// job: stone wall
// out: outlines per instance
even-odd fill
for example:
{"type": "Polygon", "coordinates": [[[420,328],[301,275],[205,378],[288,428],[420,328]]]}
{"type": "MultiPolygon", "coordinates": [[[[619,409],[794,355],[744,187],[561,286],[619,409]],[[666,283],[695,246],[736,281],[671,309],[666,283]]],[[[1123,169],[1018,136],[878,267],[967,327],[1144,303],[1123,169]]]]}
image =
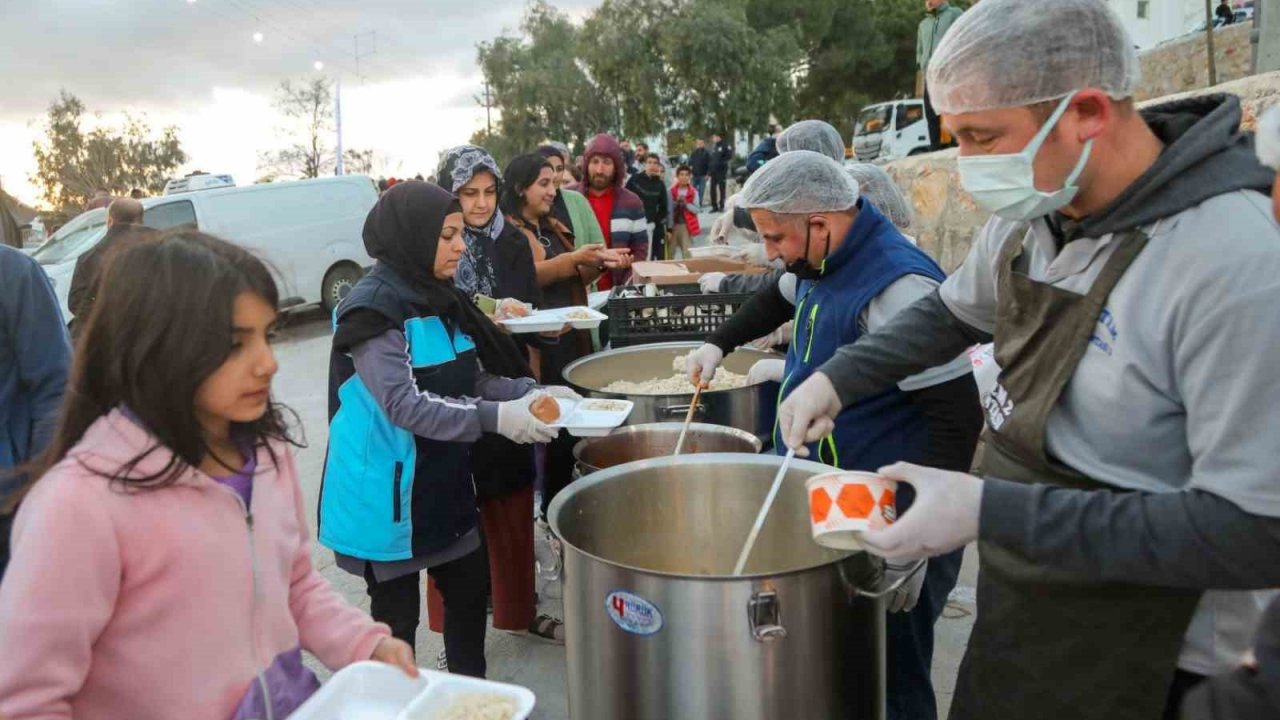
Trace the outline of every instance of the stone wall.
{"type": "MultiPolygon", "coordinates": [[[[919,246],[927,252],[949,273],[963,262],[974,236],[988,217],[960,187],[956,159],[959,151],[952,149],[941,152],[911,157],[889,164],[885,168],[913,203],[915,214],[910,232],[917,240],[919,246]]],[[[1243,127],[1253,129],[1258,114],[1270,106],[1280,104],[1280,72],[1254,76],[1206,89],[1161,98],[1142,104],[1148,105],[1209,93],[1232,93],[1241,97],[1243,109],[1243,127]]]]}
{"type": "MultiPolygon", "coordinates": [[[[1135,96],[1140,101],[1205,87],[1209,84],[1205,34],[1200,31],[1140,53],[1142,79],[1135,96]]],[[[1250,42],[1251,22],[1226,27],[1215,32],[1216,73],[1220,84],[1247,77],[1250,73],[1252,52],[1250,42]]]]}

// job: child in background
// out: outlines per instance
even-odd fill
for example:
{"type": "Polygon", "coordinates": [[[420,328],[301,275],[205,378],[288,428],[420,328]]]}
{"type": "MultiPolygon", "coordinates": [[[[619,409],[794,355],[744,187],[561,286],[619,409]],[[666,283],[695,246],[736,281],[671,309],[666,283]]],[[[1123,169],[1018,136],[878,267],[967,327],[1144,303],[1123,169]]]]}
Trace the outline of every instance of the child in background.
{"type": "Polygon", "coordinates": [[[311,545],[288,430],[269,389],[277,366],[271,346],[277,315],[278,291],[266,267],[244,249],[191,230],[183,230],[124,251],[108,269],[103,293],[78,345],[58,429],[49,450],[34,464],[14,528],[12,561],[0,592],[0,712],[13,718],[46,717],[219,720],[287,716],[319,686],[315,676],[301,664],[304,648],[333,670],[369,658],[395,664],[415,676],[411,649],[342,598],[310,564],[311,545]]]}
{"type": "Polygon", "coordinates": [[[667,259],[675,259],[675,250],[680,249],[683,260],[691,257],[692,238],[701,233],[697,214],[693,209],[699,201],[697,192],[691,183],[692,173],[690,166],[683,164],[677,167],[676,182],[670,189],[671,199],[670,209],[671,217],[671,242],[667,248],[667,259]]]}

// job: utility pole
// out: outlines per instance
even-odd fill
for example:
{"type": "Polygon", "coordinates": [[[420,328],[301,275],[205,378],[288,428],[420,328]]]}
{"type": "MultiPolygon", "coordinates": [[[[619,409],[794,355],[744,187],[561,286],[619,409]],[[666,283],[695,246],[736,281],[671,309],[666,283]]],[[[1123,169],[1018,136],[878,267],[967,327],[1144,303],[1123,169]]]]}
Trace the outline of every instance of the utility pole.
{"type": "Polygon", "coordinates": [[[1255,3],[1254,32],[1257,36],[1256,49],[1255,73],[1265,73],[1280,70],[1280,0],[1258,0],[1255,3]]]}
{"type": "Polygon", "coordinates": [[[1214,41],[1214,20],[1212,0],[1205,0],[1206,33],[1207,39],[1208,67],[1208,85],[1211,87],[1217,85],[1216,63],[1214,41]]]}
{"type": "Polygon", "coordinates": [[[493,106],[492,102],[489,82],[486,77],[484,84],[484,94],[483,99],[479,96],[473,96],[474,101],[486,110],[486,136],[492,136],[491,111],[493,106]]]}
{"type": "Polygon", "coordinates": [[[345,174],[343,151],[342,128],[341,95],[341,76],[339,76],[336,83],[335,102],[336,149],[336,156],[335,175],[341,176],[345,174]]]}
{"type": "MultiPolygon", "coordinates": [[[[355,77],[362,86],[366,77],[360,70],[360,60],[376,54],[376,30],[353,35],[353,57],[355,68],[355,77]],[[361,51],[361,37],[369,38],[370,48],[364,52],[361,51]]],[[[345,166],[343,154],[343,141],[341,95],[341,75],[336,81],[335,100],[336,159],[335,166],[335,175],[345,175],[345,166]]]]}

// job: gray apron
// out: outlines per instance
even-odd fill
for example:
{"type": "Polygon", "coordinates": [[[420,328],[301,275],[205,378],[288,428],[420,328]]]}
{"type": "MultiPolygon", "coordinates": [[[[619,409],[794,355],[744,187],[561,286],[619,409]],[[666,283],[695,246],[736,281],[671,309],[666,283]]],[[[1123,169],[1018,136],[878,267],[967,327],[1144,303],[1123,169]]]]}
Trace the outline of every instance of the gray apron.
{"type": "MultiPolygon", "coordinates": [[[[978,616],[959,672],[951,720],[1014,720],[1024,718],[1152,719],[1161,717],[1184,637],[1201,591],[1093,581],[1064,570],[1042,567],[1009,550],[980,542],[980,571],[977,595],[978,616]]],[[[982,474],[1019,483],[1040,483],[1089,490],[1123,491],[1087,478],[1045,454],[1045,422],[1087,347],[1110,292],[1148,240],[1140,230],[1114,238],[1118,246],[1085,296],[1035,281],[1013,268],[1023,252],[1024,225],[1003,244],[998,270],[995,358],[1001,368],[998,385],[987,401],[988,427],[982,474]]]]}

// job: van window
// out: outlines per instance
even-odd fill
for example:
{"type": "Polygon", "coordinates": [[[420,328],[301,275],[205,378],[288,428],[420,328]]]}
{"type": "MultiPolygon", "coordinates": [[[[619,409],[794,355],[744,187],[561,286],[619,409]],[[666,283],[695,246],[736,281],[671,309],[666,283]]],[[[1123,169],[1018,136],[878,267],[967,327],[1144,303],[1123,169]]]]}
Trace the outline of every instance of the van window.
{"type": "Polygon", "coordinates": [[[922,105],[908,103],[904,103],[897,108],[897,116],[896,129],[901,130],[923,119],[924,115],[924,110],[922,105]]]}
{"type": "Polygon", "coordinates": [[[147,208],[144,213],[144,225],[159,230],[165,230],[184,225],[196,227],[197,222],[192,203],[186,200],[168,203],[147,208]]]}

